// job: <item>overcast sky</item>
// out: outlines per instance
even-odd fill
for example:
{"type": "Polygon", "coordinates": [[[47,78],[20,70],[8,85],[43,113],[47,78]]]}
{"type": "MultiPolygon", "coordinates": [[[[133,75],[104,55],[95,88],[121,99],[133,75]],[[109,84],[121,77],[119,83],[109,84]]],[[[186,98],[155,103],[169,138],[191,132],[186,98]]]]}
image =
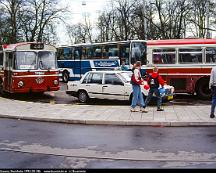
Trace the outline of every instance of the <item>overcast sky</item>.
{"type": "MultiPolygon", "coordinates": [[[[109,1],[110,0],[59,0],[60,6],[65,7],[66,5],[72,14],[69,16],[67,16],[66,22],[71,24],[75,24],[81,22],[83,22],[84,18],[84,14],[88,14],[89,15],[92,22],[94,25],[97,20],[99,14],[105,7],[109,1]],[[86,5],[82,5],[84,1],[86,5]]],[[[63,24],[59,24],[57,28],[57,31],[60,43],[59,41],[60,46],[61,45],[69,44],[69,38],[65,35],[68,35],[64,33],[66,33],[65,27],[63,24]]]]}

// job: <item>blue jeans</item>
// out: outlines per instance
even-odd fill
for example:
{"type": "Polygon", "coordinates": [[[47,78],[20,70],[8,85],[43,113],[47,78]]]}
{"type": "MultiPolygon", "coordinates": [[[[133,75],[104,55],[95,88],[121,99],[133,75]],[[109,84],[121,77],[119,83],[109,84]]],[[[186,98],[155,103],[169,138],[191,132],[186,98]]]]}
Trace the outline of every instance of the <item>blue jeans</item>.
{"type": "Polygon", "coordinates": [[[133,93],[133,95],[131,107],[134,108],[135,108],[138,103],[141,107],[142,107],[146,106],[145,105],[142,92],[141,91],[140,85],[132,85],[133,93]]]}
{"type": "Polygon", "coordinates": [[[148,105],[150,101],[153,96],[153,94],[154,92],[157,98],[157,108],[159,109],[162,103],[162,97],[161,96],[158,88],[150,88],[148,95],[145,102],[146,107],[148,105]]]}
{"type": "Polygon", "coordinates": [[[216,105],[216,87],[214,87],[216,86],[212,87],[212,101],[211,110],[211,114],[214,114],[216,105]]]}
{"type": "Polygon", "coordinates": [[[216,98],[212,98],[211,112],[211,114],[214,114],[216,105],[216,98]]]}

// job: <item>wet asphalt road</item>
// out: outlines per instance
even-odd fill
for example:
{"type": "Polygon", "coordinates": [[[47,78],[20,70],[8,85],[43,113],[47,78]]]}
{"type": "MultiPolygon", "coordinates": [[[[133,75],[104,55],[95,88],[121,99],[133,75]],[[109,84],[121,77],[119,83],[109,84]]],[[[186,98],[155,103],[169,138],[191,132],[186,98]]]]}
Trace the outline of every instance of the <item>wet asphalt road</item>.
{"type": "Polygon", "coordinates": [[[13,120],[5,119],[0,119],[0,168],[78,168],[216,168],[216,127],[188,128],[177,128],[147,127],[95,126],[76,125],[38,122],[13,120]]]}
{"type": "MultiPolygon", "coordinates": [[[[57,104],[80,104],[76,98],[65,93],[66,89],[66,84],[61,82],[61,86],[60,91],[54,92],[47,92],[41,95],[39,94],[15,94],[5,95],[4,97],[6,98],[18,100],[36,102],[48,103],[57,104]]],[[[176,105],[210,105],[212,101],[208,100],[200,100],[196,95],[182,94],[177,94],[174,100],[169,102],[164,103],[165,106],[176,105]]],[[[102,100],[93,99],[89,104],[94,105],[113,105],[111,106],[118,105],[129,105],[129,103],[128,101],[102,100]]],[[[154,104],[156,103],[151,103],[154,104]]]]}

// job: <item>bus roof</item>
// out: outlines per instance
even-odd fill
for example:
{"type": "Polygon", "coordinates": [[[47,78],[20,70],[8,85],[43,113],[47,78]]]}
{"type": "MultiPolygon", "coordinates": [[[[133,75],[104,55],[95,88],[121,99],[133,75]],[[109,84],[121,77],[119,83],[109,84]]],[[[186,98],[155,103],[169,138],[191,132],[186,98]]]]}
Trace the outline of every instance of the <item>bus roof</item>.
{"type": "Polygon", "coordinates": [[[33,44],[37,45],[39,44],[44,45],[43,48],[39,49],[34,49],[35,50],[44,50],[44,48],[45,48],[49,50],[54,50],[56,49],[55,46],[47,44],[40,42],[20,42],[20,43],[4,45],[3,44],[3,48],[5,51],[9,51],[20,50],[18,49],[23,50],[29,50],[33,49],[30,45],[34,45],[33,44]]]}
{"type": "Polygon", "coordinates": [[[197,44],[216,44],[216,39],[198,39],[191,38],[187,39],[175,39],[159,40],[148,40],[147,43],[148,46],[166,45],[182,45],[197,44]]]}
{"type": "Polygon", "coordinates": [[[102,42],[98,43],[100,42],[94,43],[83,43],[70,45],[66,46],[68,45],[57,46],[60,48],[73,47],[85,46],[98,45],[115,44],[118,43],[122,44],[121,43],[136,42],[148,42],[145,40],[128,40],[126,41],[114,41],[106,42],[102,42]]]}

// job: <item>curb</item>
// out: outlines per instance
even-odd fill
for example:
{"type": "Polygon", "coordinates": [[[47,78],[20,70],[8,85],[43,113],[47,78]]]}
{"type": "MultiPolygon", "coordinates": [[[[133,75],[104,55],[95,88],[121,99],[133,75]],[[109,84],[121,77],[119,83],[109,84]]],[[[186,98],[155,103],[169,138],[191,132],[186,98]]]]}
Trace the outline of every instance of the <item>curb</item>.
{"type": "Polygon", "coordinates": [[[106,125],[125,126],[143,126],[162,127],[201,127],[212,126],[216,126],[216,121],[214,122],[178,122],[174,121],[166,122],[149,122],[131,121],[116,121],[98,120],[88,120],[70,119],[56,119],[48,118],[40,117],[42,118],[36,117],[28,117],[20,116],[8,115],[4,115],[0,114],[0,118],[16,119],[21,120],[26,120],[43,122],[62,123],[71,124],[75,124],[94,125],[106,125]]]}

